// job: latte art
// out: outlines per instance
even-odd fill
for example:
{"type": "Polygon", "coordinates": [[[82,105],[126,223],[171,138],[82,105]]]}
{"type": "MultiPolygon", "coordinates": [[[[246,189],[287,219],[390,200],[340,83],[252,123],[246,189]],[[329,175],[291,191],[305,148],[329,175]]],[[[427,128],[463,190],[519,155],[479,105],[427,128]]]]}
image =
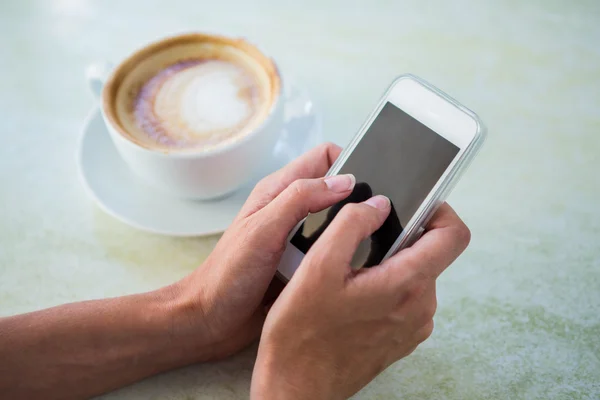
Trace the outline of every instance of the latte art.
{"type": "Polygon", "coordinates": [[[154,146],[185,149],[212,147],[236,137],[242,136],[261,122],[261,110],[269,102],[262,97],[257,79],[243,67],[230,62],[219,60],[187,60],[172,65],[162,70],[143,85],[133,104],[133,109],[136,123],[154,146]]]}
{"type": "Polygon", "coordinates": [[[261,131],[264,124],[268,125],[272,122],[271,113],[276,114],[278,122],[282,114],[274,112],[281,90],[281,82],[275,64],[246,41],[199,34],[190,34],[167,39],[152,45],[126,60],[111,79],[105,97],[108,113],[113,113],[121,135],[138,146],[163,153],[184,152],[198,153],[215,151],[261,131]]]}

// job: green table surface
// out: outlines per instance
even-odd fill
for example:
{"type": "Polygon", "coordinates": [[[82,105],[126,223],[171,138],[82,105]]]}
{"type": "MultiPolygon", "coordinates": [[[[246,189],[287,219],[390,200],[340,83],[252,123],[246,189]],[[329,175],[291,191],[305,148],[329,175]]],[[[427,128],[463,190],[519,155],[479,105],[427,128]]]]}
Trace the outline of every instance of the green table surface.
{"type": "MultiPolygon", "coordinates": [[[[104,214],[85,193],[78,176],[75,155],[82,122],[95,103],[87,90],[83,74],[88,63],[101,60],[117,61],[146,42],[170,34],[196,30],[247,36],[267,49],[278,61],[284,74],[305,84],[322,115],[325,138],[346,145],[395,75],[409,71],[427,79],[478,112],[490,130],[487,143],[449,200],[473,231],[470,249],[439,278],[439,304],[434,335],[413,354],[389,368],[354,397],[358,399],[416,398],[421,399],[585,399],[600,398],[600,82],[600,2],[592,0],[472,1],[228,1],[177,0],[165,1],[22,0],[0,2],[0,315],[10,315],[72,301],[118,295],[152,289],[173,281],[192,270],[210,251],[219,237],[178,239],[139,232],[104,214]]],[[[154,377],[102,397],[106,399],[235,399],[247,397],[256,347],[221,363],[194,366],[154,377]]]]}

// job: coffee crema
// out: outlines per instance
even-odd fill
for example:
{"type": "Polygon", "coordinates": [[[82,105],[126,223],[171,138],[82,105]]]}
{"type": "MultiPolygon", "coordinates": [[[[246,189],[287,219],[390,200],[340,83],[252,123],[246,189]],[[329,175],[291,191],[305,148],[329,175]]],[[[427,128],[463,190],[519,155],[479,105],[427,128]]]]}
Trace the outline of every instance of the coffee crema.
{"type": "Polygon", "coordinates": [[[137,144],[150,149],[168,152],[206,151],[238,140],[252,132],[268,117],[279,92],[279,77],[274,81],[274,74],[264,65],[269,59],[262,60],[234,43],[221,43],[210,37],[205,41],[196,40],[166,47],[138,61],[123,78],[118,87],[114,104],[116,115],[126,136],[137,144]]]}

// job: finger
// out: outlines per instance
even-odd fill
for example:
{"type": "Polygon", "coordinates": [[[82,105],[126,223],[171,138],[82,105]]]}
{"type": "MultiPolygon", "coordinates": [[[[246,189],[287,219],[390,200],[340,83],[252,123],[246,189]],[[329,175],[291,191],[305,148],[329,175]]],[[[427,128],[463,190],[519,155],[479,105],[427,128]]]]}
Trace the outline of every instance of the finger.
{"type": "Polygon", "coordinates": [[[242,217],[250,215],[262,208],[276,197],[293,182],[299,179],[316,178],[324,176],[338,157],[342,150],[340,147],[332,143],[324,143],[304,154],[286,166],[261,180],[256,186],[248,198],[240,213],[242,217]]]}
{"type": "Polygon", "coordinates": [[[379,195],[371,198],[361,203],[353,203],[345,205],[311,248],[307,255],[308,260],[298,270],[302,269],[304,265],[324,268],[328,270],[343,274],[347,273],[353,256],[360,242],[369,236],[381,226],[389,214],[391,208],[389,198],[379,195]],[[337,266],[344,266],[344,268],[331,268],[337,266]]]}
{"type": "Polygon", "coordinates": [[[428,320],[423,326],[416,331],[413,337],[416,342],[420,344],[421,343],[428,339],[432,334],[434,329],[434,323],[433,319],[428,320]]]}
{"type": "Polygon", "coordinates": [[[378,273],[373,269],[382,269],[383,265],[368,269],[361,269],[349,282],[348,287],[352,294],[361,297],[362,301],[356,312],[363,313],[373,312],[375,310],[390,317],[394,321],[416,329],[432,318],[437,310],[436,281],[432,280],[415,279],[411,274],[401,270],[391,279],[385,274],[378,273]],[[404,277],[402,284],[398,284],[400,276],[404,277]]]}
{"type": "Polygon", "coordinates": [[[270,241],[277,244],[284,244],[289,232],[303,219],[310,213],[318,212],[336,203],[349,195],[354,187],[355,179],[352,174],[337,175],[326,178],[297,180],[290,185],[278,196],[266,206],[251,216],[260,226],[260,231],[269,236],[270,241]]]}
{"type": "Polygon", "coordinates": [[[448,226],[452,226],[462,221],[451,206],[448,203],[444,202],[438,209],[427,225],[425,230],[427,231],[439,228],[443,228],[448,226]]]}
{"type": "Polygon", "coordinates": [[[395,349],[390,352],[390,364],[396,361],[406,357],[413,353],[418,347],[422,343],[430,337],[434,329],[434,324],[433,320],[431,320],[414,332],[410,338],[407,338],[406,333],[404,330],[399,331],[397,335],[397,345],[395,349]]]}
{"type": "Polygon", "coordinates": [[[409,326],[413,329],[417,329],[423,326],[433,318],[436,312],[437,308],[436,285],[434,281],[422,289],[408,290],[403,293],[399,293],[399,303],[391,313],[392,318],[409,326]]]}
{"type": "Polygon", "coordinates": [[[392,358],[391,364],[404,358],[409,356],[410,355],[417,349],[418,345],[412,345],[407,349],[403,346],[399,346],[397,351],[393,352],[390,353],[392,358]]]}
{"type": "Polygon", "coordinates": [[[449,205],[444,203],[436,213],[426,228],[425,234],[412,246],[402,251],[394,258],[393,263],[404,263],[419,271],[419,273],[429,277],[436,278],[453,262],[457,259],[467,247],[471,239],[470,231],[466,225],[449,205]]]}
{"type": "Polygon", "coordinates": [[[436,213],[426,228],[426,233],[412,246],[403,250],[377,267],[362,271],[355,277],[358,284],[365,284],[372,286],[371,290],[394,297],[399,293],[414,292],[428,287],[431,281],[436,279],[466,248],[470,239],[470,231],[450,206],[444,203],[436,213]]]}

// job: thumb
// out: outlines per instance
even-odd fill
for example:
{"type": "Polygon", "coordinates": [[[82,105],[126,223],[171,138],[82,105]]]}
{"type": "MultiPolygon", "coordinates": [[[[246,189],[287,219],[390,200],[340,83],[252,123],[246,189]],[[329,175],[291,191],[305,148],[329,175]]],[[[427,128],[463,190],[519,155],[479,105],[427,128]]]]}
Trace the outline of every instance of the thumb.
{"type": "Polygon", "coordinates": [[[347,174],[315,179],[299,179],[294,182],[254,216],[260,220],[261,230],[272,239],[283,243],[292,229],[310,213],[314,213],[324,209],[347,197],[355,186],[355,177],[351,174],[347,174]]]}
{"type": "Polygon", "coordinates": [[[318,276],[322,279],[326,277],[331,277],[341,282],[347,278],[352,271],[350,264],[360,243],[380,228],[390,213],[391,203],[387,196],[377,195],[361,203],[351,203],[344,206],[325,230],[306,255],[296,273],[301,276],[306,274],[318,276]]]}

